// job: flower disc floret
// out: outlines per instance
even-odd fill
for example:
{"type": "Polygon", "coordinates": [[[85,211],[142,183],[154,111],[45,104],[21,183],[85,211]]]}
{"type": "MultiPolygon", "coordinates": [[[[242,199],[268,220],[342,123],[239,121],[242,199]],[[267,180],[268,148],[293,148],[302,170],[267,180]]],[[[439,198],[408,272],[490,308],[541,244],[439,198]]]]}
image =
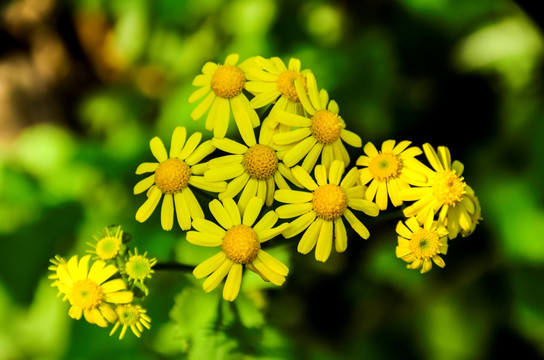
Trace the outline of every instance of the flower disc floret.
{"type": "Polygon", "coordinates": [[[294,84],[297,79],[303,84],[304,88],[307,88],[306,80],[304,78],[298,71],[290,70],[286,70],[281,73],[277,76],[276,84],[277,88],[281,95],[288,99],[290,101],[294,103],[299,101],[299,99],[296,88],[294,84]]]}
{"type": "Polygon", "coordinates": [[[223,251],[230,260],[239,264],[248,264],[254,260],[259,252],[260,248],[260,243],[257,234],[251,227],[241,224],[228,229],[225,235],[221,246],[223,251]]]}
{"type": "Polygon", "coordinates": [[[329,145],[333,143],[339,139],[341,134],[342,126],[338,115],[328,110],[318,110],[311,119],[311,124],[310,129],[313,136],[319,143],[329,145]]]}
{"type": "Polygon", "coordinates": [[[343,215],[348,205],[348,198],[345,191],[340,186],[332,184],[327,184],[320,186],[314,191],[312,200],[313,208],[319,218],[326,220],[333,220],[343,215]]]}
{"type": "Polygon", "coordinates": [[[462,200],[465,192],[465,182],[463,181],[463,177],[456,175],[455,171],[449,170],[445,170],[437,173],[434,182],[433,187],[433,191],[438,201],[449,206],[453,206],[462,200]]]}
{"type": "Polygon", "coordinates": [[[140,255],[132,255],[129,259],[125,266],[125,270],[127,275],[132,279],[139,280],[143,280],[148,277],[149,277],[152,272],[150,260],[144,256],[140,255]]]}
{"type": "Polygon", "coordinates": [[[101,259],[106,260],[113,259],[119,252],[121,245],[121,239],[117,237],[110,236],[106,236],[98,241],[96,245],[96,253],[101,259]]]}
{"type": "Polygon", "coordinates": [[[398,156],[392,153],[380,153],[371,160],[368,167],[374,179],[381,181],[387,181],[398,177],[403,165],[402,159],[398,156]]]}
{"type": "Polygon", "coordinates": [[[162,192],[166,194],[173,194],[187,187],[191,173],[190,167],[183,161],[176,158],[169,158],[159,165],[155,172],[155,183],[162,192]]]}
{"type": "Polygon", "coordinates": [[[273,176],[276,172],[278,168],[278,159],[275,151],[271,147],[266,145],[256,144],[249,148],[244,155],[242,162],[243,167],[250,176],[258,180],[265,180],[273,176]]]}
{"type": "Polygon", "coordinates": [[[74,283],[68,296],[71,305],[75,306],[84,310],[89,310],[100,305],[103,299],[103,292],[101,287],[94,281],[86,278],[86,279],[79,280],[74,283]]]}
{"type": "Polygon", "coordinates": [[[436,231],[432,231],[422,228],[413,233],[409,243],[409,247],[415,257],[419,259],[428,259],[440,253],[440,247],[441,245],[439,237],[436,231]]]}
{"type": "Polygon", "coordinates": [[[214,73],[211,79],[211,87],[216,95],[228,99],[233,98],[241,93],[244,87],[246,81],[244,73],[239,67],[232,65],[219,65],[217,69],[214,73]]]}

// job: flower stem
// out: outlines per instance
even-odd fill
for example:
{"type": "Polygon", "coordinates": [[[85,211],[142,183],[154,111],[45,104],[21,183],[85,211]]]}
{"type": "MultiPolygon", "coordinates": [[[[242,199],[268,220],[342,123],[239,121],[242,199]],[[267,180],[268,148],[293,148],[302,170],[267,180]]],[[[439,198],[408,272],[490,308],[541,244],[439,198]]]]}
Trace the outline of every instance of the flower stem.
{"type": "Polygon", "coordinates": [[[173,262],[169,262],[171,263],[158,263],[153,266],[154,271],[175,271],[188,272],[192,272],[194,268],[194,266],[187,265],[173,262]]]}

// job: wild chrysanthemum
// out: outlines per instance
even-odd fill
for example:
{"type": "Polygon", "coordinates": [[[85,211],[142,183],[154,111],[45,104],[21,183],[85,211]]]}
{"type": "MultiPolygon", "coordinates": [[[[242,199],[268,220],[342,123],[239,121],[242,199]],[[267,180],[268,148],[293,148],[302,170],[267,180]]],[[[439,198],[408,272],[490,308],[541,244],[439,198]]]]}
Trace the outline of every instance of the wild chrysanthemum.
{"type": "Polygon", "coordinates": [[[140,174],[152,172],[153,174],[142,180],[134,186],[134,194],[139,194],[147,190],[147,199],[136,213],[136,220],[143,222],[149,218],[164,195],[161,212],[161,225],[164,230],[171,230],[173,225],[174,208],[180,228],[184,230],[190,229],[192,219],[205,217],[203,212],[189,185],[211,192],[220,192],[226,189],[226,182],[208,182],[202,175],[207,168],[207,164],[197,164],[216,149],[210,140],[206,141],[199,145],[202,136],[200,132],[195,132],[186,140],[187,135],[185,127],[178,127],[173,131],[169,156],[167,153],[163,143],[157,136],[150,140],[151,151],[158,162],[147,162],[140,164],[135,173],[140,174]]]}
{"type": "Polygon", "coordinates": [[[362,147],[362,140],[358,135],[345,129],[345,121],[338,115],[339,107],[334,100],[329,101],[329,94],[324,90],[318,91],[316,80],[312,73],[307,73],[307,93],[301,80],[295,80],[295,85],[299,99],[304,109],[310,118],[284,111],[277,111],[274,119],[283,124],[297,128],[294,130],[276,134],[273,138],[275,144],[282,145],[291,145],[290,149],[284,153],[279,153],[283,162],[290,168],[303,159],[302,166],[307,172],[311,172],[320,155],[322,164],[328,169],[333,160],[343,160],[344,166],[348,166],[350,158],[343,141],[354,147],[362,147]]]}
{"type": "Polygon", "coordinates": [[[309,191],[277,190],[275,196],[276,201],[288,204],[277,207],[276,212],[280,218],[290,218],[297,217],[283,235],[288,238],[305,231],[298,245],[298,252],[306,254],[316,247],[315,258],[323,262],[327,260],[331,252],[333,241],[337,252],[344,252],[347,247],[347,237],[346,230],[342,217],[346,219],[354,230],[364,239],[369,238],[369,231],[350,209],[361,211],[370,216],[377,216],[379,212],[378,205],[364,198],[365,186],[357,185],[358,171],[355,167],[350,170],[342,180],[344,165],[342,161],[334,160],[328,170],[322,165],[316,165],[315,170],[315,181],[302,167],[297,166],[292,169],[293,176],[309,191]]]}
{"type": "Polygon", "coordinates": [[[126,284],[119,278],[108,280],[119,271],[114,265],[108,265],[102,260],[95,261],[89,269],[90,255],[86,255],[79,260],[77,254],[67,262],[59,257],[50,261],[54,264],[49,268],[56,273],[51,278],[55,280],[53,286],[57,287],[60,293],[64,294],[64,300],[68,300],[71,305],[69,316],[77,320],[83,316],[90,323],[103,327],[117,320],[117,315],[112,307],[116,304],[125,304],[133,301],[133,293],[126,290],[126,284]]]}
{"type": "Polygon", "coordinates": [[[122,326],[119,338],[121,340],[129,327],[131,329],[135,336],[140,337],[145,327],[145,328],[150,329],[151,318],[146,314],[146,310],[139,305],[137,305],[130,303],[132,304],[118,305],[115,309],[117,316],[117,320],[109,335],[111,336],[116,332],[118,328],[122,326]]]}
{"type": "Polygon", "coordinates": [[[405,221],[406,226],[399,220],[396,229],[398,236],[398,245],[396,248],[396,256],[409,263],[406,268],[413,269],[417,269],[421,268],[421,273],[428,272],[432,267],[433,262],[442,269],[445,265],[444,261],[440,256],[440,254],[446,255],[448,249],[447,238],[448,230],[442,225],[437,222],[426,223],[422,228],[415,218],[410,218],[405,221]]]}
{"type": "Polygon", "coordinates": [[[284,177],[293,180],[291,172],[284,164],[279,163],[276,151],[268,145],[258,144],[247,146],[226,138],[221,139],[215,138],[211,142],[219,149],[231,154],[210,160],[208,169],[203,176],[210,181],[219,181],[230,180],[225,191],[219,194],[219,199],[234,198],[241,192],[238,204],[242,215],[250,198],[256,196],[260,198],[270,207],[273,203],[276,186],[281,189],[290,189],[284,177]]]}
{"type": "Polygon", "coordinates": [[[96,242],[95,244],[91,243],[86,243],[94,249],[87,252],[97,255],[93,259],[109,260],[115,258],[119,253],[121,249],[122,243],[123,231],[121,230],[121,226],[118,226],[113,236],[108,227],[105,228],[103,236],[99,238],[93,235],[96,242]]]}
{"type": "Polygon", "coordinates": [[[301,64],[299,59],[293,58],[290,59],[287,68],[281,59],[277,57],[266,59],[260,56],[254,58],[254,66],[248,72],[251,77],[251,81],[246,84],[246,89],[256,96],[250,102],[250,106],[254,108],[260,108],[270,104],[274,104],[260,128],[259,143],[264,144],[269,144],[272,137],[275,133],[288,131],[292,128],[287,125],[279,124],[275,117],[276,111],[285,111],[292,113],[303,114],[303,109],[299,99],[295,85],[295,80],[300,80],[305,90],[307,88],[306,81],[306,76],[309,70],[301,70],[301,64]]]}
{"type": "Polygon", "coordinates": [[[395,207],[402,205],[402,201],[399,196],[400,190],[410,188],[410,184],[415,185],[425,183],[426,177],[417,170],[420,163],[414,157],[422,153],[421,149],[417,147],[407,147],[412,143],[409,141],[401,141],[395,147],[395,140],[388,140],[383,143],[380,151],[369,141],[364,147],[365,155],[360,156],[355,164],[363,167],[360,171],[360,181],[362,185],[370,184],[365,194],[367,200],[375,201],[381,210],[387,210],[388,198],[395,207]]]}
{"type": "Polygon", "coordinates": [[[468,233],[476,221],[476,208],[474,191],[466,184],[462,175],[464,168],[463,164],[457,160],[452,163],[449,149],[444,146],[438,146],[438,153],[427,142],[423,147],[424,152],[434,171],[425,166],[421,167],[425,173],[428,180],[425,186],[403,189],[400,193],[402,200],[416,202],[404,209],[404,216],[409,217],[416,217],[420,223],[432,222],[435,214],[439,214],[438,221],[446,225],[449,233],[449,239],[453,239],[461,232],[468,233]]]}
{"type": "Polygon", "coordinates": [[[194,78],[193,85],[201,87],[191,94],[188,100],[190,104],[204,98],[191,114],[192,120],[198,120],[209,110],[206,120],[206,129],[213,130],[215,137],[222,138],[226,135],[230,119],[231,110],[241,136],[245,142],[252,145],[256,143],[253,128],[259,126],[260,120],[254,109],[250,107],[249,101],[243,91],[246,84],[246,77],[245,73],[248,69],[248,61],[237,65],[239,54],[231,54],[226,57],[224,65],[207,62],[202,69],[202,73],[194,78]]]}
{"type": "Polygon", "coordinates": [[[151,277],[154,272],[152,268],[157,262],[157,258],[147,258],[147,251],[142,255],[138,254],[138,250],[136,247],[133,254],[129,249],[128,255],[129,255],[122,272],[127,275],[130,281],[138,282],[143,285],[144,280],[151,277]]]}
{"type": "Polygon", "coordinates": [[[231,302],[237,297],[241,285],[243,266],[258,274],[265,280],[279,286],[283,284],[288,273],[288,268],[282,263],[260,248],[261,244],[279,235],[287,228],[289,224],[282,224],[274,228],[278,218],[277,214],[273,211],[269,211],[255,224],[263,206],[262,200],[254,196],[248,203],[245,212],[241,215],[235,202],[229,197],[220,202],[216,198],[209,203],[209,207],[218,224],[204,219],[194,219],[193,224],[195,231],[187,231],[187,240],[191,243],[202,246],[213,247],[221,247],[221,251],[203,262],[194,269],[193,274],[198,279],[208,276],[203,285],[204,291],[209,292],[215,289],[223,279],[227,276],[226,282],[223,290],[223,298],[231,302]]]}

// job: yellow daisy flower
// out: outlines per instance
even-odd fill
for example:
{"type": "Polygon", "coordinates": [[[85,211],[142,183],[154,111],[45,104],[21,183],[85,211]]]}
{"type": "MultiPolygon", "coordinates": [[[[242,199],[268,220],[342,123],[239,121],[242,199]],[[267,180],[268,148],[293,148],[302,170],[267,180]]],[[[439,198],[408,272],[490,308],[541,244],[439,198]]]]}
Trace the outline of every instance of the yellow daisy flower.
{"type": "Polygon", "coordinates": [[[118,226],[114,235],[110,234],[110,230],[107,226],[105,229],[105,234],[99,238],[93,235],[93,236],[97,244],[90,243],[86,243],[95,250],[87,251],[97,256],[92,259],[109,260],[115,258],[120,251],[122,246],[123,231],[121,230],[121,226],[118,226]]]}
{"type": "Polygon", "coordinates": [[[275,118],[276,111],[285,111],[298,114],[303,115],[303,110],[294,82],[298,79],[306,90],[306,76],[309,70],[301,70],[301,64],[299,59],[293,58],[290,59],[287,68],[281,59],[277,57],[266,59],[260,56],[254,58],[255,66],[250,69],[248,73],[252,81],[248,81],[246,85],[246,89],[256,96],[250,101],[251,108],[260,108],[270,104],[274,104],[271,109],[267,117],[261,126],[259,140],[260,144],[270,144],[274,134],[291,130],[291,126],[280,124],[275,118]]]}
{"type": "Polygon", "coordinates": [[[388,196],[394,207],[401,206],[402,202],[399,196],[400,189],[410,188],[410,184],[415,185],[421,184],[426,181],[426,177],[417,170],[419,163],[414,157],[422,153],[419,147],[407,147],[412,143],[409,141],[402,141],[395,145],[395,140],[388,140],[383,143],[380,152],[370,141],[365,145],[363,149],[366,154],[359,157],[355,165],[364,166],[360,171],[360,181],[362,185],[370,184],[365,194],[367,200],[375,201],[381,210],[386,210],[388,203],[388,196]]]}
{"type": "Polygon", "coordinates": [[[315,181],[306,170],[299,166],[295,166],[292,170],[294,177],[309,191],[277,190],[275,196],[276,201],[288,204],[277,207],[276,212],[281,219],[297,217],[284,234],[284,237],[289,238],[305,231],[298,245],[298,252],[306,254],[316,247],[315,260],[326,262],[331,252],[333,241],[337,252],[344,252],[347,247],[347,238],[346,229],[342,217],[346,219],[354,230],[365,240],[370,236],[369,231],[353,213],[350,209],[361,211],[370,216],[377,216],[379,212],[378,205],[368,200],[364,199],[365,187],[357,184],[358,170],[354,167],[342,178],[344,171],[344,163],[339,160],[334,160],[328,170],[322,165],[316,165],[315,170],[315,181]]]}
{"type": "Polygon", "coordinates": [[[343,141],[354,147],[362,147],[362,140],[358,135],[345,129],[345,121],[338,115],[339,107],[334,100],[329,101],[328,93],[324,90],[318,91],[316,80],[312,73],[307,73],[307,94],[301,80],[295,80],[295,86],[300,100],[304,109],[310,118],[284,111],[277,111],[275,118],[280,123],[297,128],[294,130],[277,134],[273,138],[275,144],[282,145],[291,145],[291,149],[285,153],[281,160],[290,168],[303,159],[302,168],[310,172],[321,154],[321,162],[328,170],[333,160],[343,160],[344,166],[348,166],[350,158],[343,141]]]}
{"type": "Polygon", "coordinates": [[[199,105],[192,112],[190,117],[194,120],[198,120],[209,110],[205,125],[207,130],[213,130],[215,137],[222,138],[227,134],[231,110],[240,134],[246,143],[253,145],[256,141],[253,129],[261,124],[259,118],[254,109],[250,107],[249,101],[243,91],[246,85],[246,72],[250,66],[251,61],[246,61],[236,66],[239,58],[239,54],[229,54],[223,65],[207,62],[202,69],[202,73],[193,79],[193,85],[201,87],[191,94],[188,100],[190,104],[203,98],[199,105]]]}
{"type": "Polygon", "coordinates": [[[405,220],[405,225],[399,220],[396,229],[398,236],[398,245],[396,248],[396,256],[408,263],[407,269],[417,269],[421,268],[421,273],[425,273],[431,270],[433,261],[438,266],[442,268],[445,266],[444,260],[440,257],[440,253],[446,255],[448,247],[447,240],[448,230],[437,222],[426,223],[422,228],[414,217],[405,220]]]}
{"type": "Polygon", "coordinates": [[[146,310],[139,305],[131,304],[127,304],[123,305],[119,305],[114,309],[117,314],[117,320],[109,335],[112,336],[116,332],[118,328],[122,326],[121,331],[119,336],[119,340],[123,339],[124,335],[129,327],[131,329],[135,336],[140,337],[145,327],[145,328],[150,329],[151,318],[146,314],[146,310]]]}
{"type": "Polygon", "coordinates": [[[213,138],[212,142],[216,148],[231,154],[213,159],[208,164],[208,169],[204,174],[205,179],[212,181],[221,181],[230,180],[225,191],[219,194],[219,199],[234,198],[241,192],[238,204],[242,215],[248,202],[253,196],[259,197],[268,206],[272,205],[276,188],[285,189],[290,188],[284,178],[295,181],[289,168],[278,161],[277,153],[272,147],[262,144],[256,144],[249,147],[245,145],[226,138],[213,138]]]}
{"type": "Polygon", "coordinates": [[[179,226],[183,231],[191,228],[191,219],[204,217],[201,207],[189,186],[190,185],[200,189],[212,192],[220,192],[226,189],[226,182],[209,182],[202,176],[208,164],[197,164],[216,149],[210,140],[206,141],[199,145],[202,136],[200,132],[195,132],[186,140],[187,135],[185,127],[177,127],[173,132],[169,156],[163,143],[157,136],[150,140],[151,151],[158,162],[147,162],[140,164],[135,173],[140,174],[152,172],[153,174],[137,183],[134,188],[134,194],[139,194],[147,190],[147,199],[136,213],[136,221],[145,222],[153,212],[164,194],[161,212],[161,225],[164,230],[171,230],[173,225],[174,207],[179,226]]]}
{"type": "Polygon", "coordinates": [[[56,260],[50,260],[54,264],[49,269],[55,272],[53,285],[57,287],[60,293],[64,294],[64,300],[68,300],[71,305],[68,315],[78,321],[82,316],[90,323],[103,327],[117,320],[117,315],[113,309],[111,304],[125,304],[133,301],[133,293],[126,290],[126,286],[122,279],[118,278],[111,280],[107,280],[119,272],[115,265],[108,265],[102,260],[95,261],[89,269],[90,255],[86,255],[79,260],[77,254],[67,262],[58,256],[56,260]]]}
{"type": "Polygon", "coordinates": [[[152,268],[157,262],[157,258],[147,258],[147,251],[142,255],[138,254],[138,250],[136,247],[133,254],[129,249],[128,254],[128,259],[123,269],[122,273],[126,274],[131,281],[137,282],[143,285],[144,280],[151,277],[154,272],[152,268]]]}
{"type": "Polygon", "coordinates": [[[438,153],[427,142],[423,147],[424,152],[434,171],[425,166],[421,167],[428,179],[426,186],[415,187],[401,190],[400,196],[403,201],[416,201],[411,205],[405,208],[403,212],[406,217],[411,217],[415,216],[420,223],[432,222],[435,214],[439,212],[438,221],[446,224],[449,234],[449,239],[456,238],[460,231],[468,233],[475,223],[476,208],[474,191],[466,184],[462,175],[464,168],[463,164],[457,160],[452,163],[449,149],[444,146],[438,146],[438,153]]]}
{"type": "Polygon", "coordinates": [[[289,270],[285,265],[260,248],[261,244],[283,233],[289,225],[285,223],[273,228],[279,218],[273,210],[268,212],[255,223],[263,207],[263,202],[260,198],[254,197],[248,201],[245,213],[241,215],[235,202],[230,197],[221,201],[214,199],[209,203],[209,207],[218,224],[204,219],[194,219],[193,224],[195,231],[187,231],[187,240],[191,243],[202,246],[213,247],[221,247],[221,251],[203,262],[194,269],[193,274],[198,279],[208,277],[203,284],[204,291],[209,292],[215,289],[223,279],[227,277],[223,292],[223,298],[228,301],[233,301],[237,296],[241,286],[243,265],[261,276],[265,281],[269,281],[280,287],[284,282],[289,270]]]}

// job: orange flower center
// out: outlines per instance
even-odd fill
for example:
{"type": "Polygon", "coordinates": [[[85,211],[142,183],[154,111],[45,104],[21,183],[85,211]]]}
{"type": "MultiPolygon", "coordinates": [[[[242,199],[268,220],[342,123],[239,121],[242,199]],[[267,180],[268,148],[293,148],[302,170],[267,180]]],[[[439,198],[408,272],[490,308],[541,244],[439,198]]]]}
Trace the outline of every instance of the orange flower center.
{"type": "Polygon", "coordinates": [[[229,99],[239,95],[243,89],[246,81],[244,73],[239,67],[231,65],[220,65],[214,73],[211,80],[211,88],[217,96],[229,99]]]}
{"type": "Polygon", "coordinates": [[[348,205],[348,199],[344,190],[339,186],[332,184],[327,184],[318,187],[314,192],[312,201],[314,210],[320,218],[327,220],[333,220],[343,215],[348,205]]]}
{"type": "Polygon", "coordinates": [[[333,143],[340,138],[342,127],[340,120],[338,115],[328,110],[318,110],[311,119],[312,123],[310,127],[313,137],[320,143],[327,145],[333,143]]]}
{"type": "Polygon", "coordinates": [[[450,206],[454,206],[463,199],[463,195],[465,194],[465,183],[462,177],[457,176],[455,172],[451,170],[443,170],[445,171],[438,172],[434,180],[433,189],[434,194],[440,203],[450,206]]]}
{"type": "Polygon", "coordinates": [[[266,180],[275,174],[278,168],[278,159],[275,151],[271,147],[266,145],[257,144],[250,147],[243,156],[242,164],[248,174],[252,177],[258,180],[266,180]]]}
{"type": "Polygon", "coordinates": [[[247,264],[253,261],[257,255],[260,249],[260,243],[257,234],[251,227],[242,224],[234,226],[228,230],[225,235],[221,246],[224,253],[226,254],[227,258],[236,263],[243,264],[247,264]]]}
{"type": "Polygon", "coordinates": [[[103,291],[101,287],[95,282],[91,280],[86,278],[81,280],[76,281],[73,285],[70,293],[69,300],[71,304],[80,308],[84,310],[88,310],[98,306],[102,302],[103,296],[103,291]]]}
{"type": "Polygon", "coordinates": [[[292,102],[298,102],[299,98],[294,83],[296,79],[300,80],[306,90],[307,86],[305,78],[298,72],[293,70],[287,70],[279,74],[276,82],[277,88],[281,95],[285,97],[292,102]]]}
{"type": "Polygon", "coordinates": [[[178,192],[187,186],[191,175],[191,170],[186,163],[176,158],[170,158],[161,163],[155,172],[155,183],[164,194],[172,194],[178,192]]]}
{"type": "Polygon", "coordinates": [[[381,181],[387,181],[398,177],[403,164],[401,159],[396,155],[392,153],[381,153],[375,157],[371,160],[369,165],[369,169],[374,179],[381,181]]]}

